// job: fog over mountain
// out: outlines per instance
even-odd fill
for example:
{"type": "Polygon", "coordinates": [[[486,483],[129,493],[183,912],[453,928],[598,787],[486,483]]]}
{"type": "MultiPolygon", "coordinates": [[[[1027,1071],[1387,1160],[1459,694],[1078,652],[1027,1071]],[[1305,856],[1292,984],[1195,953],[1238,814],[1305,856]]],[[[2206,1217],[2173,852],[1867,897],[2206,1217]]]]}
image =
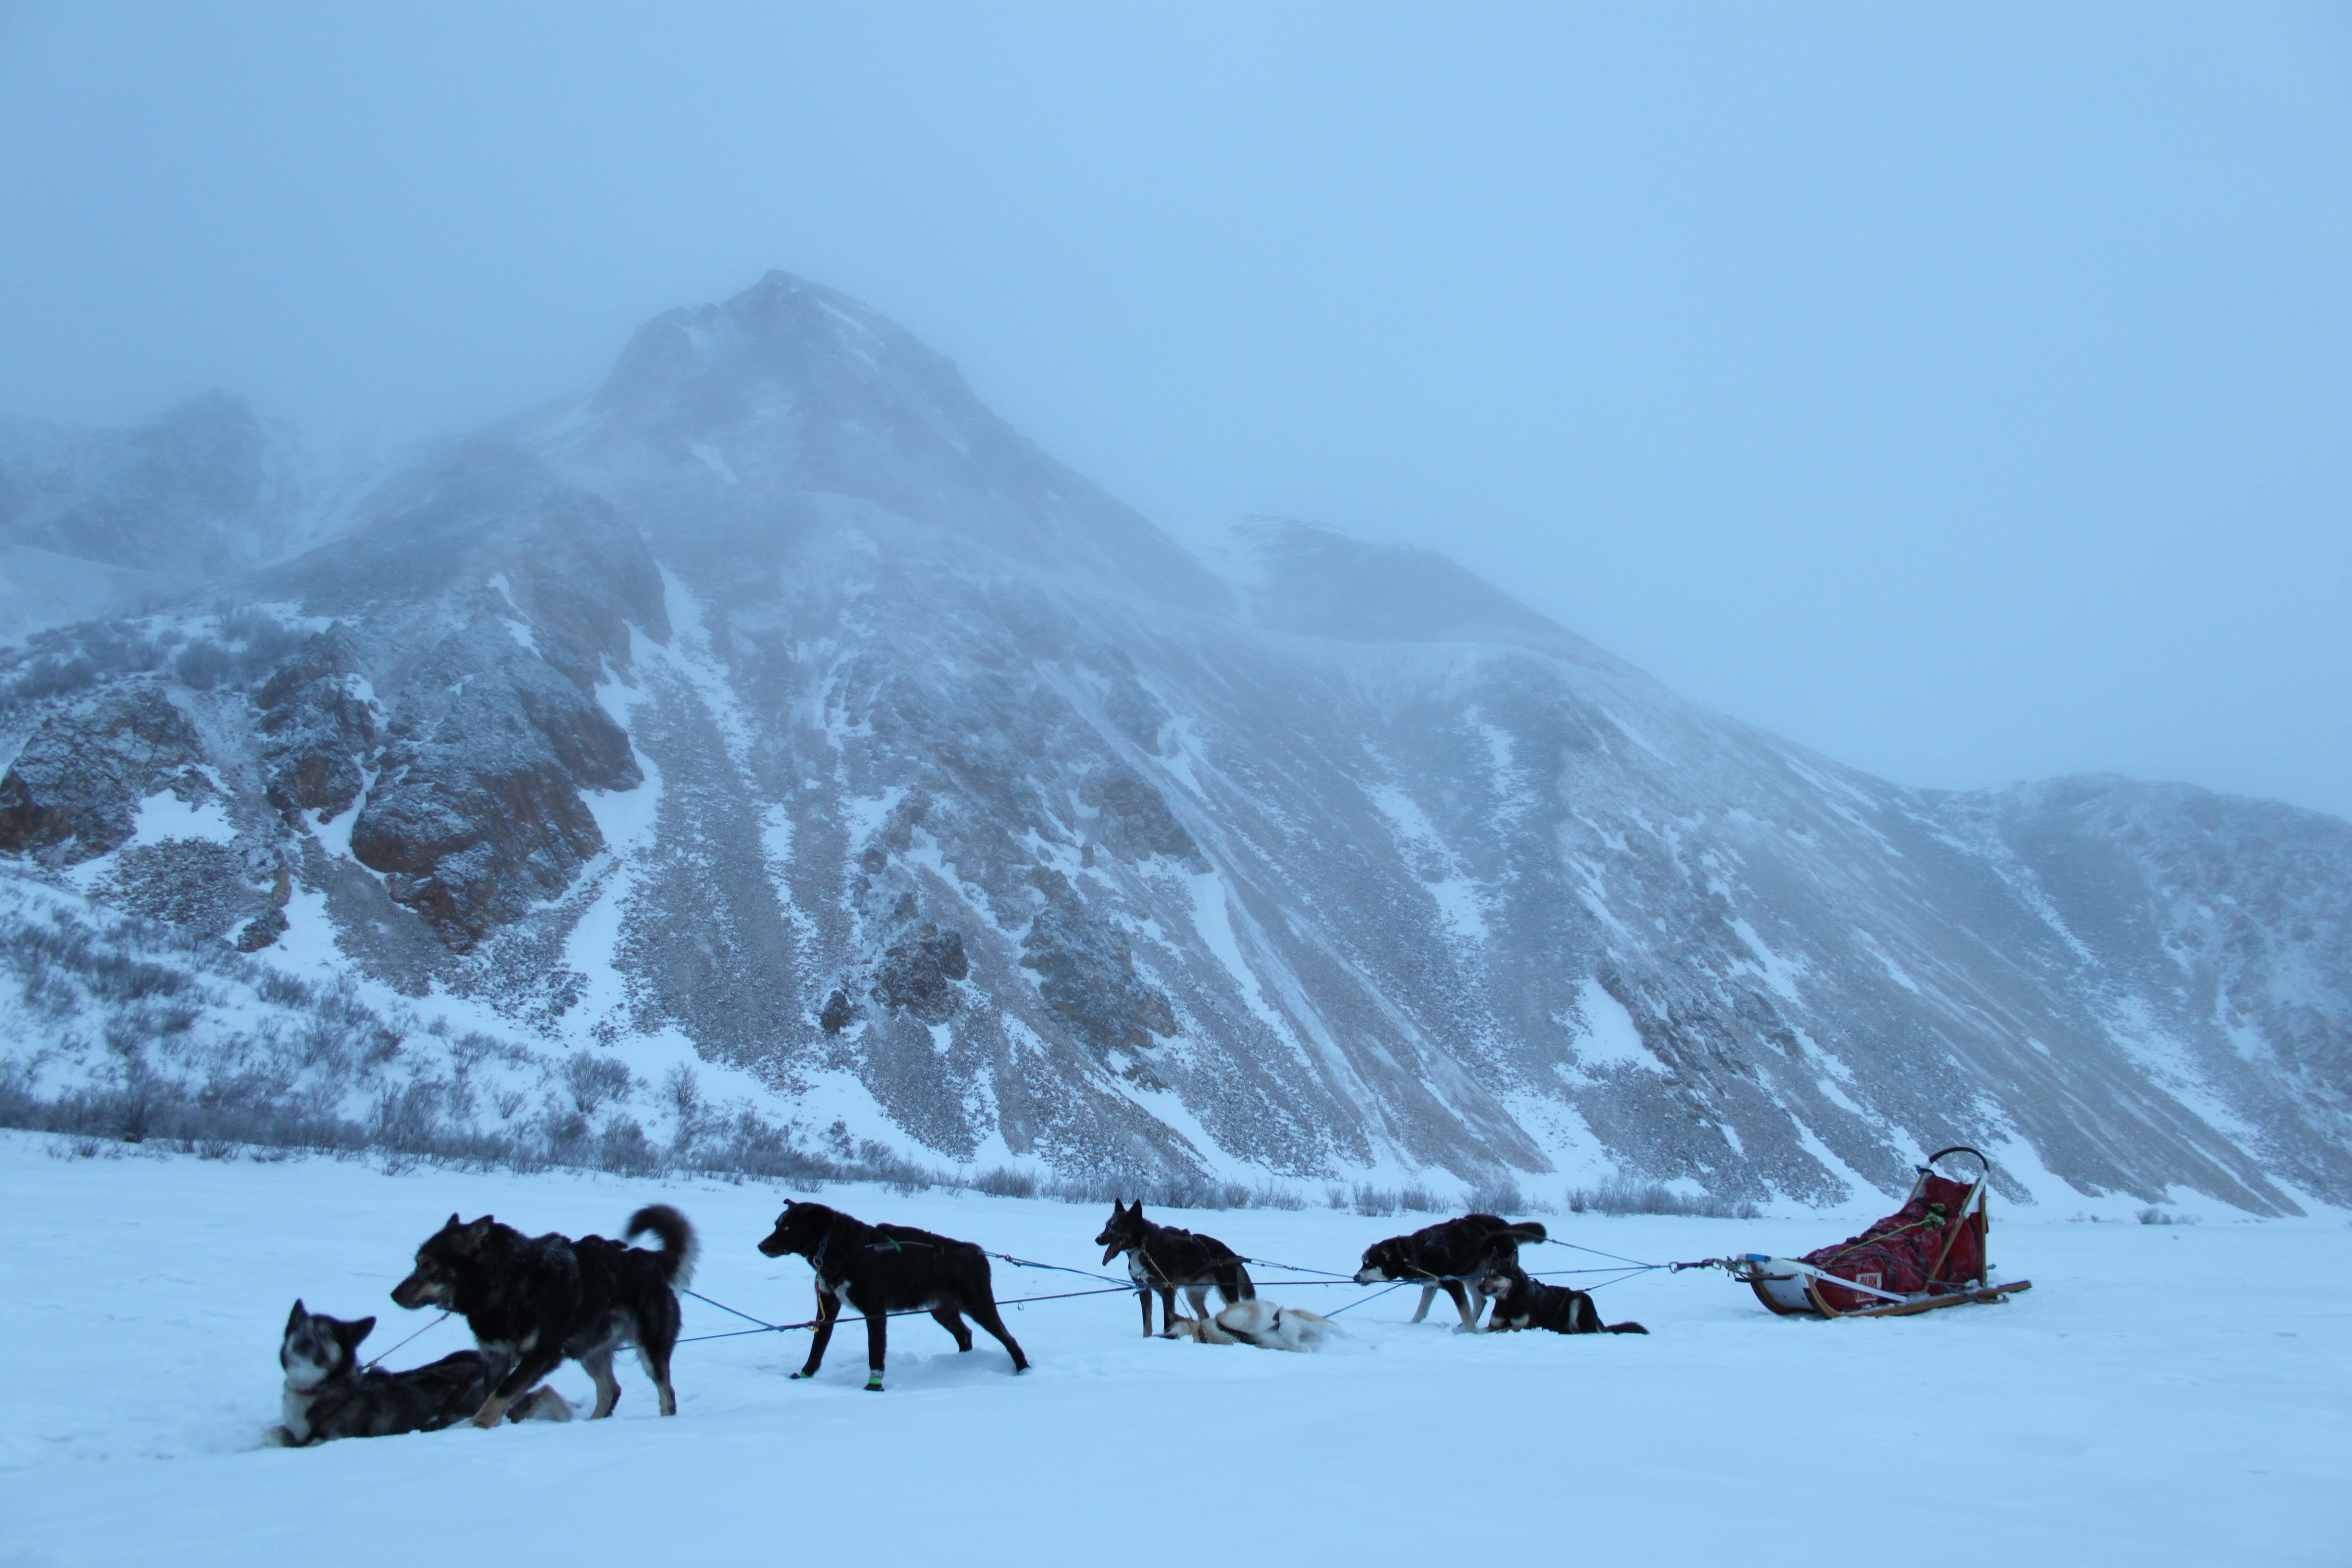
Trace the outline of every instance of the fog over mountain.
{"type": "Polygon", "coordinates": [[[1439,556],[1266,518],[1196,553],[1034,447],[979,405],[954,367],[858,301],[775,272],[737,297],[646,322],[595,389],[336,488],[241,404],[214,396],[128,432],[0,427],[0,528],[19,644],[0,659],[0,855],[21,995],[0,984],[7,1100],[24,1114],[153,1085],[378,1127],[531,1128],[556,1154],[587,1135],[684,1143],[709,1119],[689,1066],[813,1152],[875,1144],[927,1163],[1311,1181],[1444,1173],[1462,1182],[1624,1174],[1748,1197],[1829,1205],[1902,1184],[1914,1159],[1953,1142],[1993,1152],[2011,1194],[2197,1192],[2260,1214],[2352,1200],[2352,824],[2287,806],[2105,776],[1959,795],[1898,788],[1693,703],[1439,556]],[[91,956],[109,945],[163,973],[152,998],[91,956]],[[273,976],[364,978],[322,999],[273,976]]]}

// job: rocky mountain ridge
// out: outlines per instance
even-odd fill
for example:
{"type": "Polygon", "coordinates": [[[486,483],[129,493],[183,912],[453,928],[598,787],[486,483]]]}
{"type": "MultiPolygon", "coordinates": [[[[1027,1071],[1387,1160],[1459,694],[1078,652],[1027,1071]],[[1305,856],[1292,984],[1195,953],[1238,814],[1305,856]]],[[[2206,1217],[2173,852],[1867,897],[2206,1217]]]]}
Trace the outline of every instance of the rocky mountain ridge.
{"type": "MultiPolygon", "coordinates": [[[[1902,790],[1693,705],[1443,559],[1285,521],[1248,525],[1222,557],[1199,559],[989,415],[948,364],[861,303],[777,273],[739,297],[648,322],[599,388],[387,474],[340,538],[236,581],[227,603],[40,633],[0,666],[0,866],[283,962],[328,962],[413,998],[462,1001],[544,1049],[692,1061],[755,1089],[811,1139],[874,1139],[929,1162],[1317,1178],[1446,1171],[1465,1180],[1614,1171],[1738,1196],[1829,1204],[1901,1182],[1912,1159],[1956,1141],[1995,1152],[2012,1193],[2196,1191],[2259,1213],[2352,1199],[2352,825],[2182,787],[2084,778],[1971,795],[1902,790]]],[[[110,1070],[51,1045],[55,1072],[110,1070]]]]}

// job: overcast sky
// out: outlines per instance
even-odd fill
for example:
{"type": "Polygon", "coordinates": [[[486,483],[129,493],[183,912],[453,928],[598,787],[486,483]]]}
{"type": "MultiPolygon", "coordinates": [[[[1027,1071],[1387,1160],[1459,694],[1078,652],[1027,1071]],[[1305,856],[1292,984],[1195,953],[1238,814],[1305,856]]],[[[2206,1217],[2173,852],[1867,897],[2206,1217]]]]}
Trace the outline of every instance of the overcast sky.
{"type": "Polygon", "coordinates": [[[1906,784],[1968,788],[2083,770],[2171,778],[2352,813],[2352,11],[2287,6],[1761,7],[758,5],[52,5],[0,4],[0,410],[115,422],[218,384],[274,413],[400,437],[484,421],[590,382],[644,316],[735,291],[778,266],[863,297],[957,360],[985,399],[1047,448],[1181,532],[1271,512],[1440,548],[1693,697],[1906,784]]]}

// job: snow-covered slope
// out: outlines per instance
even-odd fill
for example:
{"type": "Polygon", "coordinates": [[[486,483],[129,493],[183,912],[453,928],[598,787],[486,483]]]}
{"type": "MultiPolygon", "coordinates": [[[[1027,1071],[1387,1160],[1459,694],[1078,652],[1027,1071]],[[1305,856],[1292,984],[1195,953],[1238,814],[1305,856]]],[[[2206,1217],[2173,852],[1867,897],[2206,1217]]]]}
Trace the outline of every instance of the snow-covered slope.
{"type": "Polygon", "coordinates": [[[335,542],[243,581],[236,615],[176,611],[50,634],[0,673],[0,845],[16,871],[173,918],[277,962],[348,965],[384,990],[494,1016],[542,1049],[739,1074],[813,1139],[874,1140],[930,1163],[1315,1180],[1362,1173],[1588,1180],[1607,1172],[1822,1205],[1903,1183],[1915,1158],[1956,1141],[1993,1152],[2015,1193],[2195,1190],[2260,1213],[2352,1197],[2352,825],[2284,807],[2103,778],[1961,797],[1901,790],[1694,705],[1436,556],[1262,521],[1201,559],[1004,427],[940,360],[862,304],[776,273],[736,299],[649,322],[600,389],[434,455],[385,483],[335,542]],[[202,843],[143,829],[162,800],[219,825],[202,843]]]}

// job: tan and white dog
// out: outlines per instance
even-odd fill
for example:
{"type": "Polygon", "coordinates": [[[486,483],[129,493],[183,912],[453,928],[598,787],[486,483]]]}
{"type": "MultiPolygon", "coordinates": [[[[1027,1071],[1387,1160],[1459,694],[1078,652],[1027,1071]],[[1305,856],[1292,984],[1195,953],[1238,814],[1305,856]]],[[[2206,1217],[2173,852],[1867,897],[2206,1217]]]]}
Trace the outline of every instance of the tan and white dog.
{"type": "Polygon", "coordinates": [[[1244,1343],[1266,1349],[1297,1352],[1318,1352],[1333,1341],[1349,1338],[1321,1315],[1257,1298],[1231,1304],[1210,1318],[1178,1318],[1161,1337],[1188,1339],[1203,1343],[1223,1344],[1244,1343]]]}

